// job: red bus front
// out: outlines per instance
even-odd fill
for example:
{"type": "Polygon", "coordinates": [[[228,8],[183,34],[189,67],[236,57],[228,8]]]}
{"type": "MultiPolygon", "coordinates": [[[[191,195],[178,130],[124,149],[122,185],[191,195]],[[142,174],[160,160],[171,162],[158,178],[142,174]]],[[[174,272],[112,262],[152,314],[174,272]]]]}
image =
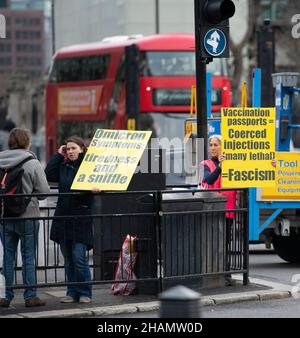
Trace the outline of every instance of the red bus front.
{"type": "MultiPolygon", "coordinates": [[[[188,34],[172,34],[143,38],[117,45],[91,44],[67,48],[57,53],[46,90],[46,153],[48,159],[65,138],[71,135],[76,134],[88,139],[92,137],[97,128],[105,128],[126,129],[125,74],[125,47],[131,44],[135,44],[139,51],[138,79],[139,83],[139,110],[140,130],[153,130],[153,136],[173,138],[178,137],[182,139],[184,135],[184,121],[189,115],[190,106],[191,88],[195,83],[195,70],[194,37],[188,34]]],[[[221,106],[231,106],[231,90],[226,70],[225,63],[221,58],[208,65],[208,71],[213,73],[212,111],[216,113],[220,112],[221,106]]]]}
{"type": "MultiPolygon", "coordinates": [[[[144,68],[140,75],[140,110],[141,128],[149,129],[149,123],[156,137],[167,137],[170,139],[175,137],[184,138],[184,121],[189,115],[190,108],[191,90],[192,85],[195,85],[195,55],[193,51],[141,51],[144,68]]],[[[215,118],[220,116],[221,107],[232,106],[231,87],[225,61],[221,59],[216,59],[208,65],[207,71],[213,73],[212,82],[212,114],[215,118]]]]}

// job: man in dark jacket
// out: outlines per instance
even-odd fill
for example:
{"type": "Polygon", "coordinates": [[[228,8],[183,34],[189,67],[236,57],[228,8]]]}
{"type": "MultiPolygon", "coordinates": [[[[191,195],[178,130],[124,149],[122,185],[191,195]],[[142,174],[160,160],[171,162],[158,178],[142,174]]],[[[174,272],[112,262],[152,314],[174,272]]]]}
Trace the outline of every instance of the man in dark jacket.
{"type": "MultiPolygon", "coordinates": [[[[68,216],[64,219],[54,219],[52,226],[50,236],[52,240],[59,244],[65,260],[65,269],[68,282],[87,282],[91,281],[91,276],[86,251],[91,249],[93,245],[93,229],[91,214],[92,195],[89,193],[76,196],[66,195],[59,196],[55,212],[55,216],[68,216]],[[75,215],[86,215],[86,217],[77,217],[67,218],[75,215]]],[[[49,162],[45,170],[47,178],[49,182],[58,182],[58,188],[60,193],[70,193],[70,189],[77,172],[83,159],[86,149],[83,140],[76,136],[68,138],[66,145],[61,146],[58,151],[49,162]]],[[[83,303],[90,303],[92,296],[92,289],[91,285],[84,285],[80,286],[68,286],[66,296],[60,301],[64,303],[72,303],[76,302],[83,303]]]]}
{"type": "MultiPolygon", "coordinates": [[[[28,285],[36,284],[35,257],[36,247],[38,238],[39,224],[39,220],[31,220],[30,217],[40,217],[38,198],[32,197],[24,213],[19,216],[20,220],[14,221],[5,221],[1,223],[0,232],[4,255],[3,260],[4,275],[6,282],[6,289],[5,298],[0,298],[0,307],[9,307],[10,303],[14,296],[14,293],[12,288],[14,277],[15,258],[19,241],[21,241],[21,245],[23,277],[23,283],[28,285]]],[[[18,128],[14,128],[10,133],[8,140],[9,149],[0,153],[0,168],[5,169],[9,169],[15,167],[26,159],[32,158],[22,165],[24,171],[22,178],[22,186],[24,194],[49,194],[50,192],[44,171],[36,157],[29,149],[31,144],[31,135],[29,130],[18,128]]],[[[36,296],[36,288],[27,288],[24,293],[25,305],[29,307],[45,305],[45,302],[36,296]]],[[[40,197],[39,199],[45,199],[45,197],[40,197]]]]}

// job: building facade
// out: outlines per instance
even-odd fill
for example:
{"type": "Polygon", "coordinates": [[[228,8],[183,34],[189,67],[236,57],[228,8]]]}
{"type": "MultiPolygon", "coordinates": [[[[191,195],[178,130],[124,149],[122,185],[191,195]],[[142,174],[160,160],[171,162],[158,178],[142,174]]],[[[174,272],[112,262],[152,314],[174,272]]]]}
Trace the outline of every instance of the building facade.
{"type": "MultiPolygon", "coordinates": [[[[36,134],[44,129],[44,80],[47,63],[45,55],[45,7],[46,0],[11,0],[9,4],[7,0],[4,6],[0,8],[0,13],[5,16],[6,26],[6,37],[0,41],[0,131],[4,134],[8,132],[11,126],[21,126],[29,128],[36,134]]],[[[48,59],[49,64],[52,52],[51,49],[48,59]]]]}
{"type": "Polygon", "coordinates": [[[47,69],[50,65],[53,52],[52,47],[52,31],[51,0],[11,0],[10,8],[17,10],[34,10],[43,11],[44,17],[44,38],[45,42],[44,47],[44,64],[47,69]]]}
{"type": "Polygon", "coordinates": [[[0,76],[8,77],[17,73],[25,73],[30,77],[35,78],[40,77],[44,70],[44,29],[43,31],[44,22],[43,11],[20,10],[4,9],[0,11],[6,17],[6,38],[0,40],[0,76]]]}

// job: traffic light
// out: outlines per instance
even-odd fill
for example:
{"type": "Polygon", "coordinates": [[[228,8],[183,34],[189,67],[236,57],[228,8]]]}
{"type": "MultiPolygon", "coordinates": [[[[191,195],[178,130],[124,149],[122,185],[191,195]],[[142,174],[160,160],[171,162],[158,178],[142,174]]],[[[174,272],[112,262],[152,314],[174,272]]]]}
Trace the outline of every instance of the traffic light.
{"type": "Polygon", "coordinates": [[[199,30],[200,44],[200,55],[202,58],[229,57],[229,47],[228,43],[229,39],[229,18],[233,16],[235,12],[235,6],[232,0],[194,0],[198,2],[195,14],[195,19],[199,30]]]}

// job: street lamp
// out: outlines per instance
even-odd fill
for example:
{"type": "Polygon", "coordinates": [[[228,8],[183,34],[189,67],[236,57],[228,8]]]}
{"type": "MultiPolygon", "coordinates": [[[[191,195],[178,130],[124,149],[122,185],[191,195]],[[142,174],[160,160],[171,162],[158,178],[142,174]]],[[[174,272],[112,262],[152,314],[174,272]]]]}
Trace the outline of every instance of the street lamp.
{"type": "Polygon", "coordinates": [[[155,33],[158,34],[159,34],[160,30],[159,23],[159,0],[155,0],[155,33]]]}
{"type": "Polygon", "coordinates": [[[56,49],[55,42],[55,0],[51,0],[51,21],[52,37],[52,54],[54,55],[56,49]]]}
{"type": "Polygon", "coordinates": [[[36,134],[38,127],[38,116],[37,99],[37,95],[35,92],[32,96],[32,129],[33,134],[36,134]]]}

